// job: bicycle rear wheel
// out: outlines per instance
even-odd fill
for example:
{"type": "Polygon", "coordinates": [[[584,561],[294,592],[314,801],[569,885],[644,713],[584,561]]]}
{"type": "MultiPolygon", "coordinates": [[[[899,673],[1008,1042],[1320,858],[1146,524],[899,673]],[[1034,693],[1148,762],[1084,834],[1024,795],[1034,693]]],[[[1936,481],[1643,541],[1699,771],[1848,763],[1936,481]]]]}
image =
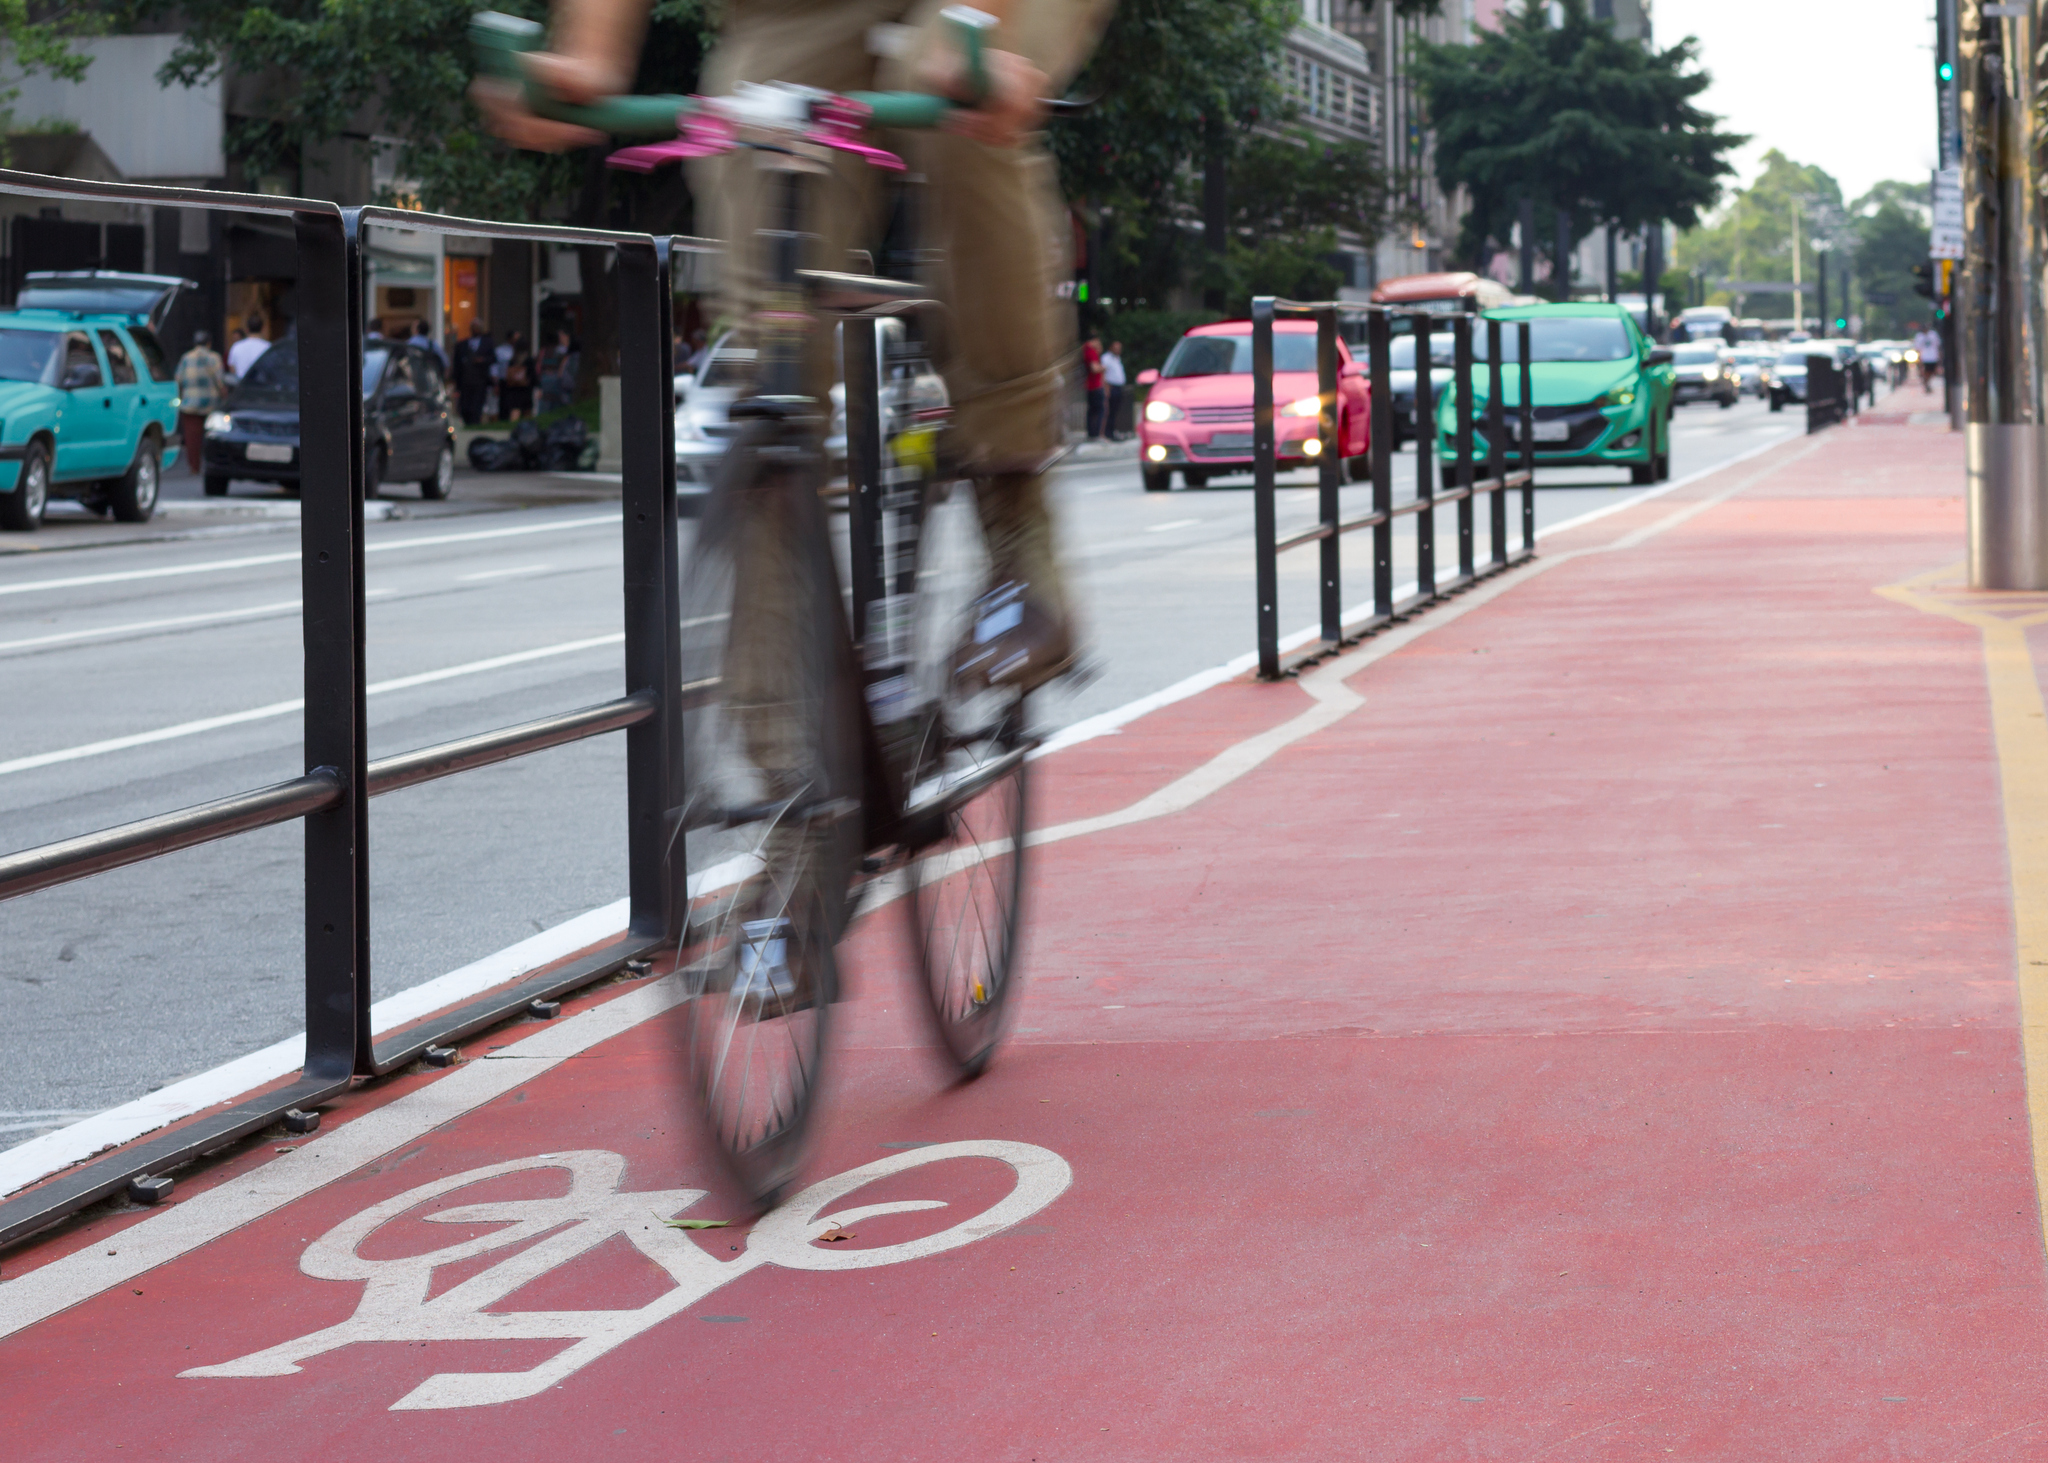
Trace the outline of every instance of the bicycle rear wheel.
{"type": "Polygon", "coordinates": [[[1029,801],[1023,697],[1013,690],[973,689],[954,680],[950,662],[966,631],[973,602],[987,587],[987,559],[970,487],[962,482],[929,505],[920,534],[914,665],[927,720],[910,772],[905,825],[915,831],[906,866],[910,931],[934,1035],[962,1076],[972,1078],[985,1070],[1010,1023],[1020,982],[1019,959],[1029,801]]]}
{"type": "Polygon", "coordinates": [[[813,471],[776,464],[746,441],[727,455],[728,481],[711,497],[683,576],[680,630],[685,712],[683,838],[690,903],[680,962],[686,984],[683,1050],[687,1084],[712,1140],[747,1199],[770,1206],[797,1175],[823,1072],[838,975],[833,949],[845,923],[846,892],[861,850],[852,672],[813,471]]]}

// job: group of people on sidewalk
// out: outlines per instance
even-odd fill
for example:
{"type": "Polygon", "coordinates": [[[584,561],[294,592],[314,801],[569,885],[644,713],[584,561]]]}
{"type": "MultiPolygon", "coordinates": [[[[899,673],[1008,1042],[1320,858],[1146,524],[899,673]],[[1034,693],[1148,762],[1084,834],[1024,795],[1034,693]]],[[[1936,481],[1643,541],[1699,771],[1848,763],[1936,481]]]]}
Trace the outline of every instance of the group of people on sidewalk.
{"type": "Polygon", "coordinates": [[[224,405],[229,390],[240,381],[271,347],[262,316],[252,313],[244,319],[224,358],[213,349],[210,331],[194,331],[192,347],[180,358],[174,375],[178,394],[180,460],[187,474],[201,474],[205,419],[224,405]]]}
{"type": "Polygon", "coordinates": [[[1084,345],[1082,355],[1087,412],[1086,432],[1089,440],[1120,441],[1124,436],[1121,420],[1127,380],[1120,341],[1112,341],[1106,350],[1099,335],[1091,333],[1084,345]]]}

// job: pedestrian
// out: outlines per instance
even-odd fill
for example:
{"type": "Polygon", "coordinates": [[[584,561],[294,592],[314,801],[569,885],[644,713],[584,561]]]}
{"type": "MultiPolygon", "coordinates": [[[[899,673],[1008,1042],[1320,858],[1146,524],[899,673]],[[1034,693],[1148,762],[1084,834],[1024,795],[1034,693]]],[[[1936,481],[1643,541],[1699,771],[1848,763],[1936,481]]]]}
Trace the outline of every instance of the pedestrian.
{"type": "Polygon", "coordinates": [[[261,356],[269,349],[270,343],[263,333],[264,325],[260,315],[252,313],[243,321],[244,335],[231,346],[227,358],[227,370],[237,380],[241,379],[261,356]]]}
{"type": "Polygon", "coordinates": [[[1084,384],[1087,405],[1086,432],[1089,440],[1099,440],[1102,434],[1105,392],[1101,342],[1098,335],[1090,334],[1083,347],[1084,384]]]}
{"type": "Polygon", "coordinates": [[[1920,379],[1922,390],[1931,390],[1931,379],[1941,368],[1941,338],[1939,332],[1930,328],[1919,328],[1913,336],[1912,342],[1918,357],[1920,379]]]}
{"type": "Polygon", "coordinates": [[[385,336],[385,328],[382,317],[371,317],[366,324],[366,339],[373,342],[383,340],[385,336]]]}
{"type": "Polygon", "coordinates": [[[1101,357],[1101,367],[1106,393],[1104,435],[1111,441],[1122,440],[1121,416],[1126,390],[1126,373],[1121,354],[1122,346],[1120,341],[1115,341],[1101,357]]]}
{"type": "Polygon", "coordinates": [[[495,358],[494,347],[481,321],[471,320],[468,336],[455,347],[452,369],[457,389],[459,412],[465,426],[474,427],[481,423],[490,389],[495,358]]]}
{"type": "Polygon", "coordinates": [[[568,405],[570,392],[565,375],[573,349],[572,339],[567,329],[557,329],[553,342],[543,347],[537,359],[537,368],[541,410],[546,411],[568,405]]]}
{"type": "Polygon", "coordinates": [[[220,355],[211,349],[209,331],[199,330],[193,333],[193,345],[179,360],[175,375],[177,389],[181,449],[188,472],[196,475],[203,472],[204,423],[207,416],[221,406],[226,397],[225,365],[220,355]]]}
{"type": "Polygon", "coordinates": [[[523,332],[513,331],[499,351],[505,355],[499,391],[502,419],[515,422],[533,414],[535,362],[523,332]]]}
{"type": "Polygon", "coordinates": [[[686,369],[694,375],[701,376],[709,360],[711,353],[711,346],[707,330],[700,327],[692,335],[691,339],[693,348],[687,360],[686,369]]]}

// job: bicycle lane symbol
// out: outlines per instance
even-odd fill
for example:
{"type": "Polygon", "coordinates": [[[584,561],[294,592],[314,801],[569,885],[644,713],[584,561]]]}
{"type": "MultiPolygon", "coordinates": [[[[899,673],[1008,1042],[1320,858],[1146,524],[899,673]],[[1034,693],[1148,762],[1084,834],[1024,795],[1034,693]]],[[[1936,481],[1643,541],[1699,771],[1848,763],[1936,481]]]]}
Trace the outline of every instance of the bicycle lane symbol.
{"type": "Polygon", "coordinates": [[[984,1239],[1040,1211],[1071,1184],[1071,1167],[1058,1155],[1035,1145],[995,1139],[940,1144],[888,1157],[819,1182],[756,1223],[739,1258],[720,1261],[672,1229],[647,1226],[649,1211],[670,1218],[705,1196],[701,1190],[620,1192],[624,1158],[602,1149],[535,1155],[439,1179],[395,1196],[357,1214],[314,1241],[300,1257],[301,1272],[318,1279],[365,1282],[364,1294],[350,1319],[263,1351],[179,1373],[188,1379],[293,1375],[310,1358],[359,1342],[560,1339],[575,1343],[540,1365],[524,1371],[434,1374],[392,1405],[391,1411],[482,1406],[535,1396],[609,1352],[763,1264],[812,1271],[850,1270],[907,1262],[984,1239]],[[909,1200],[820,1212],[864,1185],[905,1171],[958,1158],[1000,1159],[1015,1171],[1016,1185],[994,1205],[942,1231],[898,1244],[857,1250],[827,1250],[812,1243],[826,1231],[882,1215],[947,1207],[942,1200],[909,1200]],[[634,1310],[489,1312],[485,1308],[616,1235],[623,1235],[674,1279],[674,1289],[634,1310]],[[380,1226],[445,1195],[505,1174],[563,1168],[571,1175],[568,1193],[552,1198],[503,1200],[464,1206],[424,1216],[430,1223],[503,1223],[504,1228],[419,1255],[387,1260],[365,1260],[357,1250],[380,1226]],[[433,1270],[517,1245],[528,1246],[429,1300],[433,1270]]]}

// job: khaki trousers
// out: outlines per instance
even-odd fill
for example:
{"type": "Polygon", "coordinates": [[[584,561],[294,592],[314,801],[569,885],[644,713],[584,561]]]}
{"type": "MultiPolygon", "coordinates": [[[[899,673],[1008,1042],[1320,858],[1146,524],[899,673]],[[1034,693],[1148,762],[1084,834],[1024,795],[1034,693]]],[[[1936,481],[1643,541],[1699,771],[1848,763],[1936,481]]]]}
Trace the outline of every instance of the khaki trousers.
{"type": "MultiPolygon", "coordinates": [[[[948,132],[885,134],[880,140],[926,179],[913,198],[931,283],[945,309],[928,314],[928,330],[952,400],[954,446],[976,483],[976,500],[988,544],[993,582],[1022,581],[1051,615],[1070,617],[1041,472],[1063,444],[1062,408],[1076,348],[1072,307],[1055,294],[1071,273],[1071,230],[1042,138],[1013,149],[989,148],[948,132]]],[[[724,33],[704,71],[706,94],[727,95],[741,82],[783,81],[837,91],[911,89],[923,49],[954,44],[938,16],[947,0],[728,0],[724,33]],[[898,25],[896,56],[885,59],[870,49],[871,31],[898,25]]],[[[766,290],[757,230],[776,227],[782,173],[763,166],[763,154],[742,150],[696,164],[693,179],[713,236],[725,240],[720,309],[726,323],[743,331],[766,290]]],[[[811,268],[872,272],[859,251],[880,234],[882,189],[870,165],[842,153],[827,174],[807,179],[811,268]]],[[[1051,94],[1061,94],[1090,56],[1115,0],[1020,0],[997,45],[1024,55],[1048,75],[1051,94]]],[[[748,599],[781,602],[792,592],[772,581],[792,569],[783,556],[757,552],[742,562],[727,672],[732,690],[765,705],[778,701],[774,613],[745,611],[748,599]]],[[[832,377],[832,330],[822,322],[812,333],[814,394],[822,397],[832,377]]]]}

